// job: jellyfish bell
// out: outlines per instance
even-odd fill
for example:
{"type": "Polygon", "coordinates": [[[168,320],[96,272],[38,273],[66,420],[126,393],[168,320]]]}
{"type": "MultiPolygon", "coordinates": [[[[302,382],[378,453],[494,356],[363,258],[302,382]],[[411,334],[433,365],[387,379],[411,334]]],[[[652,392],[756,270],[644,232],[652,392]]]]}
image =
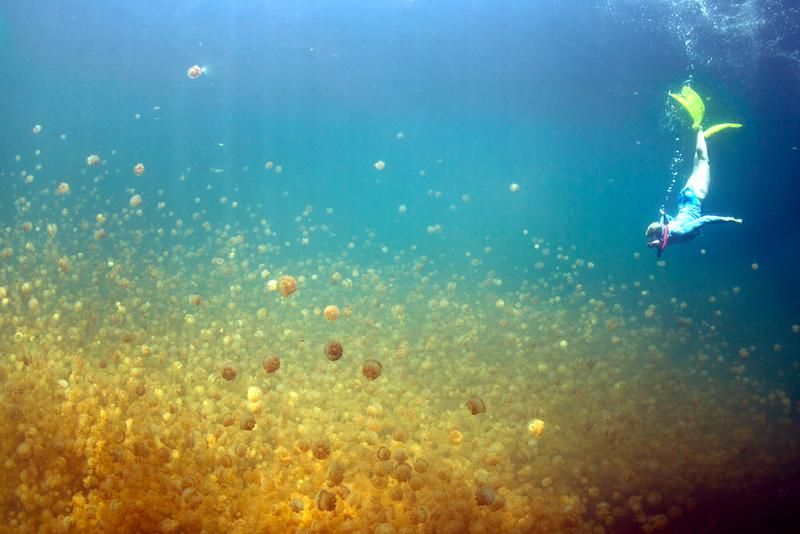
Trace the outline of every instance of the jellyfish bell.
{"type": "Polygon", "coordinates": [[[380,376],[382,372],[382,365],[378,360],[370,359],[365,361],[362,367],[362,373],[366,378],[370,380],[374,380],[380,376]]]}
{"type": "Polygon", "coordinates": [[[481,413],[485,413],[486,408],[484,403],[480,397],[472,397],[465,403],[473,415],[476,415],[481,413]]]}
{"type": "Polygon", "coordinates": [[[188,78],[194,80],[198,78],[203,74],[207,72],[206,68],[198,65],[193,65],[187,69],[186,73],[188,78]]]}
{"type": "Polygon", "coordinates": [[[143,164],[142,163],[138,163],[134,166],[133,171],[136,176],[140,176],[144,174],[145,170],[145,168],[143,164]]]}

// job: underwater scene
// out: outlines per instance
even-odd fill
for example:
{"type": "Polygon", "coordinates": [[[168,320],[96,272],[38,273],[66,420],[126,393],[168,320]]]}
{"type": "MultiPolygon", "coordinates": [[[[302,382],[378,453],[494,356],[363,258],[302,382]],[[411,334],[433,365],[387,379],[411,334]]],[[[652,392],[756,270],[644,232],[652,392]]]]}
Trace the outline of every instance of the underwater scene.
{"type": "Polygon", "coordinates": [[[800,524],[800,225],[800,7],[788,0],[457,0],[7,1],[0,5],[0,391],[0,533],[457,533],[798,532],[800,524]]]}

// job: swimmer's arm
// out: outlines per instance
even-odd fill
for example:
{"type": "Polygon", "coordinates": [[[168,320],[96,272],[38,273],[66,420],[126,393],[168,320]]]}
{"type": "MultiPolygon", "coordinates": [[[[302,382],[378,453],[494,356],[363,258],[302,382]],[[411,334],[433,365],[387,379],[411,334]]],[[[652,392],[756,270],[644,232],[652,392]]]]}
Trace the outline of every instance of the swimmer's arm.
{"type": "Polygon", "coordinates": [[[742,223],[742,219],[732,217],[722,216],[706,215],[698,218],[685,225],[687,233],[700,228],[705,225],[709,224],[730,223],[735,223],[739,224],[742,223]]]}

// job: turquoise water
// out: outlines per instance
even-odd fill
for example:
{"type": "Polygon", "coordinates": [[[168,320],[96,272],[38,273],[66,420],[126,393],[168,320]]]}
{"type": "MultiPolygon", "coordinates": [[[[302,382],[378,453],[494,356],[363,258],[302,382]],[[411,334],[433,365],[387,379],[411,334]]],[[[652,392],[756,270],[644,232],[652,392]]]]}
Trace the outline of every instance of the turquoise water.
{"type": "Polygon", "coordinates": [[[486,3],[421,2],[205,3],[66,3],[0,7],[3,124],[0,128],[0,372],[3,418],[0,446],[7,472],[0,490],[2,521],[10,531],[373,532],[733,531],[787,525],[796,502],[798,350],[798,241],[792,229],[798,138],[798,12],[781,2],[764,0],[727,5],[710,2],[486,3]],[[691,243],[669,246],[660,262],[642,238],[673,180],[676,191],[691,171],[694,136],[685,113],[666,96],[688,82],[706,99],[708,123],[740,121],[745,127],[710,137],[711,189],[704,211],[744,218],[744,225],[711,227],[691,243]],[[343,359],[330,362],[322,350],[330,339],[343,342],[343,359]],[[361,368],[371,358],[382,362],[382,376],[370,381],[361,368]],[[261,360],[279,356],[280,370],[266,373],[261,360]],[[472,415],[466,404],[478,396],[487,411],[472,415]],[[281,292],[286,276],[297,282],[297,293],[281,292]],[[193,64],[205,70],[196,80],[186,76],[193,64]]]}

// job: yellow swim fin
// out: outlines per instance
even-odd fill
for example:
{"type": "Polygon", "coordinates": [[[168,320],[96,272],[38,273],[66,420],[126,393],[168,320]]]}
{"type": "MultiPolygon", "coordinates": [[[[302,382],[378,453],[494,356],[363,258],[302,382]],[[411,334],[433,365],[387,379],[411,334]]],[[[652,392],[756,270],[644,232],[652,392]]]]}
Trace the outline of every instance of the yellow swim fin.
{"type": "Polygon", "coordinates": [[[669,92],[668,94],[686,109],[693,121],[692,128],[696,130],[699,129],[704,118],[705,110],[704,102],[698,93],[688,86],[683,86],[679,94],[669,92]]]}
{"type": "Polygon", "coordinates": [[[704,137],[707,138],[716,133],[725,129],[732,128],[738,128],[742,127],[742,124],[734,123],[723,123],[712,126],[704,131],[704,137]]]}

